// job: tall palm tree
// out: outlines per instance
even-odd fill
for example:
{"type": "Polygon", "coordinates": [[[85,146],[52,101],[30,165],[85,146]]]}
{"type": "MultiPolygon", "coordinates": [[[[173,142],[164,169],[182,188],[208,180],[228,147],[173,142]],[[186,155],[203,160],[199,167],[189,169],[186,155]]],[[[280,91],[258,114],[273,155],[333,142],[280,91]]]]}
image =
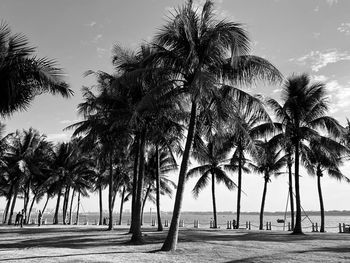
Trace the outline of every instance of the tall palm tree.
{"type": "Polygon", "coordinates": [[[293,234],[302,234],[301,217],[301,204],[299,182],[299,168],[301,144],[304,142],[320,136],[318,132],[319,129],[326,130],[331,136],[338,137],[342,134],[343,129],[335,119],[326,115],[328,108],[328,103],[325,85],[318,82],[314,83],[310,83],[310,77],[306,74],[292,76],[288,78],[285,83],[282,92],[282,99],[283,103],[281,106],[275,99],[270,99],[268,102],[273,109],[279,121],[283,124],[286,136],[293,146],[295,156],[294,161],[295,170],[294,174],[296,203],[296,216],[293,234]]]}
{"type": "Polygon", "coordinates": [[[325,232],[325,224],[324,205],[321,184],[321,179],[326,172],[331,178],[339,180],[344,180],[349,183],[350,181],[340,170],[339,167],[342,162],[342,158],[349,150],[341,144],[335,140],[331,138],[320,136],[320,138],[312,139],[308,146],[302,144],[301,154],[301,158],[302,162],[307,170],[309,174],[317,177],[317,185],[319,197],[320,207],[321,221],[320,232],[325,232]]]}
{"type": "Polygon", "coordinates": [[[279,147],[279,145],[274,143],[276,141],[272,140],[266,141],[260,141],[256,142],[257,146],[257,150],[253,157],[255,164],[251,165],[256,172],[263,174],[264,178],[264,187],[263,191],[261,207],[260,212],[260,217],[259,229],[263,231],[263,217],[265,204],[265,200],[267,191],[267,185],[271,180],[271,175],[278,173],[281,168],[285,166],[287,160],[287,156],[282,156],[282,151],[279,147]]]}
{"type": "Polygon", "coordinates": [[[0,116],[7,116],[18,110],[25,110],[29,105],[36,95],[43,93],[59,94],[65,97],[70,97],[73,93],[68,86],[63,80],[63,73],[61,69],[56,67],[56,61],[45,58],[37,58],[34,53],[36,48],[31,47],[26,37],[21,34],[13,34],[7,24],[3,22],[0,25],[0,110],[0,116]]]}
{"type": "Polygon", "coordinates": [[[263,59],[249,55],[249,40],[246,32],[242,28],[240,24],[217,19],[214,13],[212,1],[207,0],[200,11],[193,6],[193,1],[189,1],[174,11],[172,17],[156,36],[154,41],[158,51],[156,57],[161,64],[173,71],[173,75],[177,82],[179,92],[187,95],[190,103],[190,116],[188,124],[188,131],[182,160],[179,173],[179,180],[170,228],[162,249],[163,251],[176,250],[180,213],[189,158],[196,126],[198,105],[201,97],[210,96],[211,88],[218,84],[219,80],[228,79],[236,84],[251,82],[253,78],[262,78],[272,80],[278,80],[280,75],[276,68],[263,59]],[[227,58],[227,54],[232,55],[227,58]]]}
{"type": "Polygon", "coordinates": [[[206,144],[202,143],[202,147],[195,147],[192,155],[200,164],[200,165],[189,170],[187,174],[187,179],[199,175],[200,177],[193,189],[192,192],[195,197],[198,197],[199,193],[207,186],[211,179],[211,184],[213,208],[214,228],[217,228],[217,212],[216,207],[215,184],[218,183],[223,183],[230,190],[231,190],[238,186],[230,179],[228,175],[225,171],[225,169],[231,169],[231,165],[227,165],[227,157],[231,149],[230,145],[224,144],[220,142],[220,138],[217,136],[213,136],[210,141],[206,144]]]}

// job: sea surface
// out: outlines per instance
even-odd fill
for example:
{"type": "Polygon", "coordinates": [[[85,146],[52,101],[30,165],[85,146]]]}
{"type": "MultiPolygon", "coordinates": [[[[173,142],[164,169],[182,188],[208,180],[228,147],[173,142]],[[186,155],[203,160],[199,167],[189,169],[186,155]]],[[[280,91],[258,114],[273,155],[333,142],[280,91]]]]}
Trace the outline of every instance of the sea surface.
{"type": "MultiPolygon", "coordinates": [[[[184,226],[188,228],[194,227],[194,221],[198,220],[200,228],[210,228],[210,223],[213,219],[213,215],[212,212],[183,212],[181,215],[181,220],[183,220],[184,226]]],[[[339,223],[350,224],[350,212],[348,211],[343,212],[339,211],[334,212],[326,212],[325,221],[325,227],[327,232],[339,232],[339,223]]],[[[272,213],[267,212],[264,216],[264,229],[266,229],[266,222],[271,222],[271,226],[272,230],[288,231],[288,222],[291,222],[290,213],[285,214],[281,212],[272,213]],[[285,219],[285,224],[277,222],[277,219],[285,219]]],[[[304,232],[312,232],[312,224],[314,224],[314,230],[316,230],[316,222],[319,228],[320,225],[320,217],[319,212],[310,212],[306,212],[302,214],[302,226],[304,232]]],[[[243,213],[241,214],[240,225],[241,228],[245,228],[249,221],[252,230],[257,230],[259,226],[259,213],[243,213]]],[[[99,217],[99,213],[91,212],[81,213],[79,217],[79,224],[86,224],[93,225],[98,223],[99,217]]],[[[222,229],[227,229],[227,221],[236,220],[236,214],[229,212],[219,212],[217,216],[218,226],[222,229]]],[[[148,227],[152,227],[152,221],[156,221],[156,213],[145,212],[143,218],[143,226],[148,227]]],[[[171,212],[162,212],[161,214],[163,226],[166,220],[170,223],[172,214],[171,212]]],[[[123,213],[122,220],[122,225],[128,225],[130,221],[130,213],[123,213]]],[[[46,219],[48,224],[52,224],[53,214],[45,214],[43,218],[46,219]]],[[[113,214],[113,221],[117,224],[119,221],[119,214],[113,214]]],[[[109,214],[105,211],[103,216],[107,218],[109,214]]],[[[75,222],[75,214],[73,217],[73,222],[75,222]]]]}

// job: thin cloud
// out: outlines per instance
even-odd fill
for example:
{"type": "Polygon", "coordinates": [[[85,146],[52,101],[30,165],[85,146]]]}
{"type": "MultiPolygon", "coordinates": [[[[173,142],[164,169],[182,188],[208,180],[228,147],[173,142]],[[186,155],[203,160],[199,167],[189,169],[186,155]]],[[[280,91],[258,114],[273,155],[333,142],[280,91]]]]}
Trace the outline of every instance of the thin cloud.
{"type": "Polygon", "coordinates": [[[334,5],[338,3],[338,0],[326,0],[327,4],[330,6],[334,5]]]}
{"type": "Polygon", "coordinates": [[[70,140],[71,135],[66,133],[55,133],[53,134],[48,134],[47,137],[48,141],[59,142],[65,142],[70,140]]]}
{"type": "Polygon", "coordinates": [[[92,42],[96,43],[100,40],[101,40],[103,36],[101,35],[103,34],[100,34],[96,35],[92,41],[92,42]]]}
{"type": "Polygon", "coordinates": [[[350,23],[342,23],[337,29],[338,31],[345,34],[346,35],[350,35],[350,23]]]}
{"type": "Polygon", "coordinates": [[[296,58],[289,59],[289,61],[299,63],[297,64],[304,65],[310,65],[312,70],[315,72],[317,72],[322,68],[326,67],[329,63],[330,64],[336,63],[340,61],[350,60],[350,54],[346,51],[342,52],[335,49],[331,49],[323,52],[319,51],[312,51],[309,53],[299,58],[294,59],[296,58]]]}
{"type": "Polygon", "coordinates": [[[344,85],[340,84],[337,80],[330,80],[326,85],[329,94],[331,109],[330,113],[335,113],[339,111],[348,111],[350,104],[350,83],[344,85]]]}
{"type": "Polygon", "coordinates": [[[107,50],[103,48],[98,47],[96,48],[99,59],[100,58],[101,58],[106,54],[107,50]]]}
{"type": "Polygon", "coordinates": [[[88,24],[88,26],[93,27],[97,24],[95,21],[92,21],[92,22],[88,24]]]}

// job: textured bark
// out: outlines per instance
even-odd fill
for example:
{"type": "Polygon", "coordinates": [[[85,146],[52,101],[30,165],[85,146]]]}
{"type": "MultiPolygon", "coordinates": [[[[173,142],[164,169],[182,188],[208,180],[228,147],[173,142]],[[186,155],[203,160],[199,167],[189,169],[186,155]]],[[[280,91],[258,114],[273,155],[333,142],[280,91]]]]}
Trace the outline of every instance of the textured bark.
{"type": "Polygon", "coordinates": [[[102,188],[103,187],[99,186],[99,225],[102,225],[103,223],[103,209],[102,194],[102,188]]]}
{"type": "Polygon", "coordinates": [[[197,106],[195,101],[192,101],[191,111],[191,115],[189,125],[188,132],[186,140],[185,147],[181,164],[180,169],[175,200],[172,218],[170,227],[165,241],[161,249],[163,251],[172,251],[176,250],[178,239],[179,222],[180,218],[181,208],[182,203],[185,184],[186,175],[188,166],[188,162],[190,155],[191,148],[195,131],[196,121],[196,116],[197,106]]]}
{"type": "Polygon", "coordinates": [[[157,224],[158,226],[157,231],[163,231],[163,226],[161,220],[160,201],[160,159],[159,148],[157,144],[156,149],[156,160],[157,158],[156,165],[156,197],[157,215],[157,224]]]}
{"type": "Polygon", "coordinates": [[[10,213],[8,221],[8,225],[11,225],[12,223],[12,218],[16,202],[18,193],[18,189],[19,188],[15,187],[15,190],[11,206],[10,213]]]}
{"type": "Polygon", "coordinates": [[[146,193],[143,200],[142,204],[141,215],[141,225],[143,225],[143,221],[144,209],[148,196],[150,192],[151,186],[151,184],[150,184],[146,191],[146,193]]]}
{"type": "Polygon", "coordinates": [[[242,182],[242,160],[243,156],[241,150],[239,154],[238,171],[238,185],[237,200],[237,204],[236,227],[238,230],[240,223],[240,216],[241,204],[241,200],[242,182]]]}
{"type": "Polygon", "coordinates": [[[71,225],[72,223],[72,210],[73,202],[75,194],[75,189],[73,189],[71,200],[70,204],[69,215],[69,219],[68,224],[71,225]]]}
{"type": "Polygon", "coordinates": [[[109,155],[109,193],[108,203],[109,207],[109,223],[108,230],[113,230],[113,191],[113,182],[114,184],[113,175],[113,152],[111,151],[109,155]]]}
{"type": "Polygon", "coordinates": [[[142,199],[143,183],[144,177],[144,173],[145,151],[146,129],[144,126],[140,138],[140,146],[139,159],[140,157],[139,168],[137,186],[137,193],[135,203],[135,217],[133,218],[134,228],[132,235],[131,240],[132,243],[137,244],[143,243],[142,237],[141,226],[141,217],[142,199]]]}
{"type": "Polygon", "coordinates": [[[76,225],[80,224],[79,223],[79,217],[80,203],[80,198],[81,194],[79,190],[78,195],[77,207],[76,220],[76,225]]]}
{"type": "Polygon", "coordinates": [[[321,224],[320,228],[320,232],[325,232],[325,220],[324,205],[322,191],[321,184],[321,180],[322,172],[321,172],[318,167],[317,176],[317,183],[319,198],[320,206],[321,224]]]}
{"type": "Polygon", "coordinates": [[[140,148],[139,141],[139,136],[137,133],[135,138],[136,144],[136,148],[134,160],[133,178],[132,187],[132,197],[131,222],[130,226],[129,233],[133,233],[133,232],[135,228],[135,223],[136,211],[135,213],[136,204],[135,206],[137,191],[138,172],[139,160],[139,146],[140,148]]]}
{"type": "Polygon", "coordinates": [[[125,195],[126,189],[125,185],[124,184],[121,198],[120,208],[119,221],[119,223],[117,224],[122,225],[122,220],[123,208],[125,195]]]}
{"type": "Polygon", "coordinates": [[[3,221],[4,225],[7,221],[7,218],[11,202],[13,194],[13,185],[12,183],[8,194],[7,195],[7,201],[6,206],[4,212],[3,221]]]}
{"type": "Polygon", "coordinates": [[[266,195],[267,189],[268,179],[268,175],[265,175],[264,187],[263,191],[261,207],[260,211],[260,215],[259,230],[263,230],[263,218],[265,202],[266,195]]]}
{"type": "Polygon", "coordinates": [[[294,203],[293,188],[292,171],[292,165],[291,161],[288,165],[289,181],[289,191],[291,215],[291,230],[295,229],[294,228],[294,203]]]}
{"type": "Polygon", "coordinates": [[[293,234],[302,234],[301,217],[301,203],[300,198],[299,179],[299,143],[298,141],[295,145],[295,184],[296,204],[296,215],[295,224],[293,232],[293,234]]]}
{"type": "Polygon", "coordinates": [[[56,206],[54,217],[53,224],[58,224],[58,216],[60,203],[61,193],[62,195],[62,190],[61,188],[58,194],[56,206]]]}
{"type": "Polygon", "coordinates": [[[213,228],[217,228],[217,215],[216,204],[215,187],[215,175],[216,174],[212,173],[212,194],[213,210],[214,221],[213,224],[213,228]]]}

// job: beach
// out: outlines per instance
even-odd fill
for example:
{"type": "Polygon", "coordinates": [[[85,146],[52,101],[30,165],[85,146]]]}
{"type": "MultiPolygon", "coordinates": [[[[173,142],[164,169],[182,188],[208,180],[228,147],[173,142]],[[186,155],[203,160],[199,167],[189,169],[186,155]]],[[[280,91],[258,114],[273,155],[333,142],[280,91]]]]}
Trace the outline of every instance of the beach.
{"type": "Polygon", "coordinates": [[[159,252],[167,232],[158,232],[150,228],[143,229],[144,245],[132,245],[127,242],[131,239],[126,226],[118,226],[112,231],[107,231],[105,226],[59,226],[46,225],[41,227],[33,226],[26,226],[22,229],[11,226],[0,226],[0,262],[132,262],[300,262],[304,261],[313,262],[350,262],[350,234],[328,233],[308,233],[304,235],[291,235],[290,232],[274,231],[238,230],[214,230],[206,228],[195,229],[191,228],[181,228],[179,232],[179,242],[176,252],[159,252]]]}

